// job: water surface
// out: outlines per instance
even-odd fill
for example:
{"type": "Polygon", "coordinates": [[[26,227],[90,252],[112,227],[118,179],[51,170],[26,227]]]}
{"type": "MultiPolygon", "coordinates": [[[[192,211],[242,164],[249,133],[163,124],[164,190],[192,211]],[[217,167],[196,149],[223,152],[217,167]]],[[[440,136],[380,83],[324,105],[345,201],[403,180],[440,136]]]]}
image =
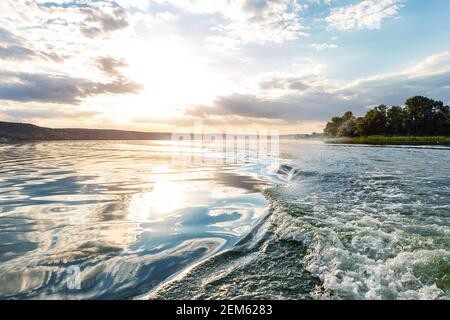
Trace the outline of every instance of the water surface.
{"type": "Polygon", "coordinates": [[[285,141],[281,143],[281,163],[275,167],[272,162],[256,161],[248,154],[237,163],[222,161],[228,155],[206,150],[204,156],[218,161],[197,162],[173,157],[180,147],[170,142],[94,142],[47,142],[0,146],[0,298],[95,299],[143,298],[178,299],[182,298],[313,299],[435,299],[450,298],[450,150],[446,148],[326,145],[320,142],[285,141]],[[68,286],[73,265],[81,271],[81,288],[74,289],[68,286]]]}

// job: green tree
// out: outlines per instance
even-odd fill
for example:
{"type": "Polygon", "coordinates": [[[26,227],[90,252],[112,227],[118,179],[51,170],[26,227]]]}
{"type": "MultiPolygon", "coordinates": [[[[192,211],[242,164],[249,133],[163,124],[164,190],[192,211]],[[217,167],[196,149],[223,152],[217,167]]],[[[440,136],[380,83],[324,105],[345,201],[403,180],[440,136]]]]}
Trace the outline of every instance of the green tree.
{"type": "Polygon", "coordinates": [[[336,137],[337,135],[338,130],[341,125],[343,121],[344,120],[340,117],[333,117],[331,120],[331,122],[328,122],[324,130],[324,133],[328,136],[332,137],[336,137]]]}
{"type": "Polygon", "coordinates": [[[328,122],[324,130],[324,132],[327,136],[334,137],[355,136],[355,117],[351,111],[347,111],[342,117],[333,117],[330,122],[328,122]]]}
{"type": "Polygon", "coordinates": [[[364,135],[373,135],[382,134],[386,133],[387,109],[386,105],[380,105],[368,111],[362,120],[361,127],[361,132],[364,135]]]}
{"type": "Polygon", "coordinates": [[[405,102],[405,106],[407,114],[407,125],[408,133],[418,135],[432,135],[436,133],[436,114],[444,107],[442,101],[437,101],[421,96],[416,96],[411,98],[410,98],[405,102]]]}
{"type": "Polygon", "coordinates": [[[337,131],[337,136],[340,137],[352,137],[356,136],[356,122],[355,124],[356,119],[352,112],[348,111],[350,112],[346,112],[342,118],[342,122],[337,131]]]}
{"type": "Polygon", "coordinates": [[[355,118],[353,118],[344,122],[339,128],[337,134],[338,137],[353,137],[357,136],[355,118]]]}
{"type": "Polygon", "coordinates": [[[402,107],[396,106],[391,106],[387,111],[386,118],[387,116],[386,123],[386,133],[392,135],[396,135],[405,134],[406,132],[406,113],[402,107]]]}
{"type": "Polygon", "coordinates": [[[448,106],[444,106],[443,104],[438,106],[434,116],[434,123],[433,123],[435,130],[435,134],[444,135],[450,135],[450,107],[448,106]]]}
{"type": "Polygon", "coordinates": [[[380,105],[371,109],[362,117],[356,118],[352,112],[348,111],[341,117],[334,117],[327,124],[324,130],[325,134],[332,137],[347,137],[377,135],[402,135],[406,134],[415,135],[450,135],[450,106],[444,106],[443,101],[437,101],[421,96],[416,96],[408,99],[405,103],[405,107],[380,105]]]}
{"type": "Polygon", "coordinates": [[[365,126],[364,118],[362,117],[358,117],[355,121],[355,136],[362,136],[366,135],[365,126]]]}

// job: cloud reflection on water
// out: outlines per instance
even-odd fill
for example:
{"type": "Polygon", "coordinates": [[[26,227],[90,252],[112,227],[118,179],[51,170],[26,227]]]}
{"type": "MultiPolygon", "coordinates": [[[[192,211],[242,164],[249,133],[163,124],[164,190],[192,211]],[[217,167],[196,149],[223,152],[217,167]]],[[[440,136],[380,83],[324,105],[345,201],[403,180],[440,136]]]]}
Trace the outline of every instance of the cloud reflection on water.
{"type": "Polygon", "coordinates": [[[0,146],[0,160],[2,164],[0,179],[0,237],[2,244],[0,251],[0,298],[129,298],[145,292],[181,271],[188,266],[231,246],[247,231],[250,225],[265,214],[267,207],[264,197],[259,193],[265,182],[237,171],[237,166],[214,163],[175,163],[170,155],[176,148],[171,144],[140,142],[44,142],[28,144],[0,146]],[[68,290],[67,285],[67,268],[73,265],[80,266],[82,277],[81,290],[68,290]]]}

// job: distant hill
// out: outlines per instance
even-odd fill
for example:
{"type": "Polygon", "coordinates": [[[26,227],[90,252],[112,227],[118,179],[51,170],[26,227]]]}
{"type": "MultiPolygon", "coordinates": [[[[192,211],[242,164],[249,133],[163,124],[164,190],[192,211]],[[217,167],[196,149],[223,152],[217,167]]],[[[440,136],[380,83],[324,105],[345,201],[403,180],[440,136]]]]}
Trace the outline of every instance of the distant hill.
{"type": "Polygon", "coordinates": [[[54,129],[36,126],[37,125],[19,123],[3,122],[0,121],[0,142],[19,141],[66,140],[165,140],[171,138],[171,133],[149,132],[126,131],[120,130],[94,129],[54,129]]]}

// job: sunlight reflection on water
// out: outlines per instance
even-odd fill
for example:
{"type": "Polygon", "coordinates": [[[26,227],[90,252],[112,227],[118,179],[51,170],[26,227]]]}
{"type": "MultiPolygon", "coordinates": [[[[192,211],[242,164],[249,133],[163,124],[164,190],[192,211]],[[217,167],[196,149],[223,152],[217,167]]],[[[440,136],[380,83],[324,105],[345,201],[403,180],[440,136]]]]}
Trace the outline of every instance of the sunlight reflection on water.
{"type": "Polygon", "coordinates": [[[169,142],[44,142],[0,146],[1,173],[0,178],[0,298],[129,298],[145,292],[193,263],[232,246],[259,219],[267,212],[267,202],[259,192],[267,183],[254,176],[247,176],[236,170],[238,166],[212,163],[173,162],[172,153],[178,149],[169,142]],[[81,290],[69,290],[67,268],[73,265],[79,266],[82,276],[81,290]]]}
{"type": "Polygon", "coordinates": [[[188,149],[214,161],[197,162],[188,157],[173,157],[181,150],[172,142],[68,142],[32,143],[0,146],[0,298],[88,298],[109,299],[132,298],[189,299],[310,299],[314,298],[361,299],[448,299],[450,292],[449,272],[450,252],[450,149],[441,147],[328,145],[315,141],[282,141],[280,148],[281,165],[256,161],[253,156],[236,153],[239,163],[219,161],[225,155],[207,146],[206,150],[188,149]],[[73,288],[77,275],[81,278],[80,289],[73,288]]]}

